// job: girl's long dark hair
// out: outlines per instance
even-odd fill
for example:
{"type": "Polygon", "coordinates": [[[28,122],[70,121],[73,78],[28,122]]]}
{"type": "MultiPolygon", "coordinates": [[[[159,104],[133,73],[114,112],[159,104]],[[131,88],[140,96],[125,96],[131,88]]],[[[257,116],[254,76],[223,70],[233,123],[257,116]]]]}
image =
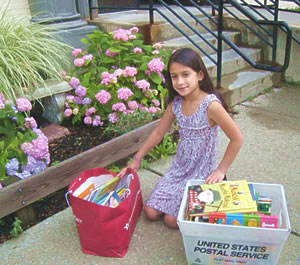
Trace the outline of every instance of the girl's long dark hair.
{"type": "Polygon", "coordinates": [[[203,62],[200,56],[197,52],[190,48],[184,48],[176,50],[170,57],[168,63],[167,76],[167,80],[168,94],[169,92],[168,99],[168,103],[171,103],[178,94],[173,87],[170,72],[170,65],[174,62],[176,62],[189,67],[193,69],[194,71],[198,73],[201,71],[203,72],[204,76],[203,80],[199,81],[199,88],[205,92],[209,94],[215,94],[222,104],[226,111],[228,111],[228,107],[217,90],[213,84],[211,79],[203,62]]]}

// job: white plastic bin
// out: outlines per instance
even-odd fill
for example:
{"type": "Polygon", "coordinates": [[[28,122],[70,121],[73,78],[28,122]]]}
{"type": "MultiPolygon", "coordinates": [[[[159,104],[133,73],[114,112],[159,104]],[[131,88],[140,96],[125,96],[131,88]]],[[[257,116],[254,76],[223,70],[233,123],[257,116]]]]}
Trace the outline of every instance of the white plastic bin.
{"type": "Polygon", "coordinates": [[[258,265],[273,265],[277,264],[281,251],[285,242],[288,238],[290,234],[291,228],[286,201],[283,185],[275,184],[253,183],[254,191],[272,198],[272,215],[278,215],[278,228],[265,228],[206,223],[200,222],[195,222],[184,220],[186,208],[188,186],[202,184],[204,182],[200,180],[190,180],[187,183],[177,220],[183,239],[188,264],[197,265],[207,265],[214,264],[231,265],[235,264],[258,265]]]}

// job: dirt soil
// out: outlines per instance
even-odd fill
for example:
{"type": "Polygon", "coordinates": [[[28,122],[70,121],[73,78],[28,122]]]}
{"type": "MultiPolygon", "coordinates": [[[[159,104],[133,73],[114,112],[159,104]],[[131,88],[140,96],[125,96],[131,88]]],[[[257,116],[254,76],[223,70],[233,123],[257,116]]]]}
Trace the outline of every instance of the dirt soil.
{"type": "MultiPolygon", "coordinates": [[[[103,128],[97,127],[88,127],[83,125],[81,126],[77,125],[73,126],[70,122],[66,121],[61,125],[69,130],[70,134],[64,136],[49,143],[49,150],[51,159],[51,163],[57,163],[63,161],[87,150],[103,143],[113,138],[114,136],[107,137],[103,136],[103,128]]],[[[66,187],[58,191],[43,198],[32,204],[37,220],[23,227],[24,230],[63,210],[68,207],[64,197],[68,187],[66,187]]],[[[12,228],[12,224],[15,220],[16,214],[14,213],[1,219],[0,220],[0,244],[11,238],[10,231],[12,228]]]]}

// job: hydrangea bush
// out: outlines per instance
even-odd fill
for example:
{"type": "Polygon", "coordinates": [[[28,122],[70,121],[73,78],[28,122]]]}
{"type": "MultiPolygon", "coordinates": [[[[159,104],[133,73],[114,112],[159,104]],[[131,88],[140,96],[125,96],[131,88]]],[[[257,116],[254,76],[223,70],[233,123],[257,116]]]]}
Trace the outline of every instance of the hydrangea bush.
{"type": "Polygon", "coordinates": [[[34,118],[28,116],[28,113],[32,108],[31,102],[25,98],[16,98],[16,105],[9,104],[5,102],[5,99],[2,93],[0,93],[0,181],[10,176],[16,176],[22,179],[41,172],[41,171],[45,170],[50,161],[50,156],[48,148],[48,140],[47,138],[38,127],[34,118]]]}
{"type": "Polygon", "coordinates": [[[165,81],[163,73],[166,69],[167,65],[167,61],[171,53],[169,49],[164,49],[160,43],[152,45],[145,45],[137,27],[129,29],[118,29],[111,33],[106,33],[99,31],[95,31],[86,38],[81,41],[88,45],[86,51],[79,48],[72,50],[74,68],[65,77],[69,84],[74,89],[67,95],[66,99],[64,115],[72,119],[73,124],[83,121],[86,125],[101,126],[105,124],[114,123],[119,119],[121,115],[126,115],[133,112],[138,109],[152,113],[155,113],[164,109],[164,100],[168,90],[164,87],[165,81]]]}

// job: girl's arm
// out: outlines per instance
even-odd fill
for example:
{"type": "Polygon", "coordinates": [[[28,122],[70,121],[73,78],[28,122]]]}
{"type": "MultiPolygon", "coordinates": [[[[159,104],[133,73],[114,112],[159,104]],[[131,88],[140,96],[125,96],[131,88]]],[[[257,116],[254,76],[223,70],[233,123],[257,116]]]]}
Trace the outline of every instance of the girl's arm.
{"type": "MultiPolygon", "coordinates": [[[[161,141],[174,121],[175,120],[175,116],[173,113],[172,108],[172,104],[169,104],[165,112],[158,125],[153,130],[142,146],[132,159],[128,166],[129,167],[135,170],[138,170],[140,166],[140,163],[144,156],[161,141]]],[[[123,169],[122,169],[118,175],[118,176],[122,177],[125,174],[127,167],[123,169]]]]}
{"type": "Polygon", "coordinates": [[[230,141],[227,147],[223,157],[216,170],[211,173],[206,179],[206,183],[210,184],[222,181],[225,175],[238,153],[242,145],[243,141],[243,136],[240,131],[236,124],[220,103],[214,100],[208,107],[207,111],[208,115],[208,119],[211,126],[217,123],[224,132],[230,141]]]}

